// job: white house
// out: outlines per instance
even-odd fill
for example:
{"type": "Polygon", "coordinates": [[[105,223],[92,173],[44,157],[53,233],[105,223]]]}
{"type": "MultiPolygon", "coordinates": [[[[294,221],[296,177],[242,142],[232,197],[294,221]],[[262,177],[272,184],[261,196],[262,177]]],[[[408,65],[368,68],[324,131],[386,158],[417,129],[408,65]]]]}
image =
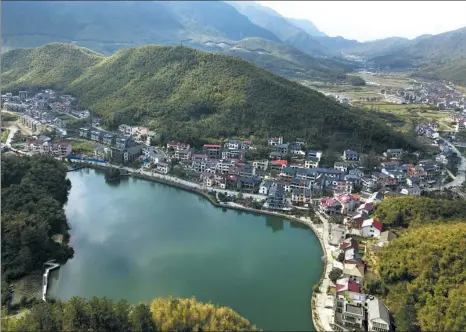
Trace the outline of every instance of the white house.
{"type": "Polygon", "coordinates": [[[259,194],[266,195],[268,195],[268,192],[272,184],[272,182],[270,181],[266,181],[262,182],[259,188],[259,194]]]}
{"type": "Polygon", "coordinates": [[[420,196],[421,194],[421,190],[417,185],[413,185],[413,186],[406,188],[401,189],[400,193],[404,195],[415,196],[420,196]]]}
{"type": "Polygon", "coordinates": [[[382,230],[383,226],[381,222],[375,219],[371,218],[372,219],[368,219],[364,220],[361,226],[361,232],[363,237],[370,237],[379,238],[382,230]]]}
{"type": "Polygon", "coordinates": [[[164,162],[159,162],[157,165],[156,170],[161,173],[166,174],[168,174],[169,170],[169,164],[164,162]]]}
{"type": "Polygon", "coordinates": [[[389,311],[382,301],[376,298],[367,300],[367,315],[368,331],[374,331],[381,332],[390,331],[390,320],[389,311]]]}

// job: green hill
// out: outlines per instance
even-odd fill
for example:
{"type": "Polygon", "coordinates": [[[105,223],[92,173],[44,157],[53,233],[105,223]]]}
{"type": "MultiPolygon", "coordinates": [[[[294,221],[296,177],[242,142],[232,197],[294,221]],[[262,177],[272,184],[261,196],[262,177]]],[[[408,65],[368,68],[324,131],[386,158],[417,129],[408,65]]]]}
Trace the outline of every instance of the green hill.
{"type": "Polygon", "coordinates": [[[403,136],[394,132],[378,118],[358,109],[350,109],[315,91],[280,77],[236,57],[209,53],[184,47],[148,46],[124,49],[109,57],[94,56],[91,52],[70,52],[79,55],[79,59],[57,56],[73,46],[62,44],[54,44],[36,49],[23,50],[21,54],[31,63],[38,63],[40,67],[27,70],[24,62],[15,62],[16,52],[7,52],[2,58],[2,82],[4,90],[27,88],[64,87],[64,91],[78,97],[82,106],[102,116],[105,126],[114,127],[121,123],[146,123],[168,137],[186,140],[195,143],[232,136],[255,137],[265,138],[271,135],[283,135],[286,140],[304,136],[310,143],[325,149],[338,150],[349,148],[366,151],[372,149],[379,151],[391,147],[411,148],[411,143],[403,136]],[[47,64],[65,68],[58,79],[52,71],[48,72],[41,66],[49,68],[47,64]],[[85,68],[80,68],[81,75],[76,76],[75,63],[86,63],[85,68]]]}
{"type": "Polygon", "coordinates": [[[466,331],[466,257],[465,253],[466,243],[466,221],[454,223],[431,225],[410,229],[399,237],[383,248],[380,254],[380,276],[388,291],[386,302],[394,316],[397,331],[466,331]]]}

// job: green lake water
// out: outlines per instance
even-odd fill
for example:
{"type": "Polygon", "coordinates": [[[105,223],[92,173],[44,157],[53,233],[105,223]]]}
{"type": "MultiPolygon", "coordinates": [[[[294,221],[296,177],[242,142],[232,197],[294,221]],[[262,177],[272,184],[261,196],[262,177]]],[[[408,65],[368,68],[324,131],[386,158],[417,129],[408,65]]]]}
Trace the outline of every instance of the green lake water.
{"type": "Polygon", "coordinates": [[[322,252],[318,240],[311,230],[279,218],[216,208],[200,196],[158,183],[130,178],[118,184],[106,184],[102,172],[88,169],[67,173],[73,185],[65,209],[71,228],[71,242],[76,255],[51,276],[49,295],[65,300],[73,296],[107,296],[115,299],[126,298],[129,302],[149,301],[155,297],[194,297],[198,300],[231,307],[258,327],[268,331],[297,331],[314,330],[310,312],[310,303],[313,285],[317,283],[323,271],[322,252]]]}

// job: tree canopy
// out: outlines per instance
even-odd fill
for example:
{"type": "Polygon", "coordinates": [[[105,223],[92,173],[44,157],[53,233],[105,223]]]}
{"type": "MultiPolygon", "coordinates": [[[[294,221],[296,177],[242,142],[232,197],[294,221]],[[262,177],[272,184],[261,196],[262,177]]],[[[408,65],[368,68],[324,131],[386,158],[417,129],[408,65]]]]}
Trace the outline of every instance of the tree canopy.
{"type": "Polygon", "coordinates": [[[466,223],[462,221],[445,224],[428,225],[416,228],[411,228],[380,251],[380,266],[379,270],[382,281],[388,288],[387,304],[393,313],[398,330],[405,331],[414,331],[419,329],[423,331],[466,331],[466,223]]]}
{"type": "Polygon", "coordinates": [[[399,227],[416,226],[428,223],[434,223],[440,220],[444,221],[462,219],[466,219],[466,205],[461,201],[441,199],[435,199],[424,197],[406,196],[408,197],[390,197],[385,199],[380,204],[376,205],[375,214],[383,223],[385,227],[399,227]]]}
{"type": "Polygon", "coordinates": [[[53,303],[41,303],[33,307],[30,313],[19,319],[10,318],[2,320],[2,328],[9,331],[35,331],[42,332],[81,331],[119,331],[123,332],[136,331],[144,332],[161,331],[255,331],[258,329],[230,308],[217,306],[209,303],[201,303],[192,298],[188,299],[170,298],[156,298],[149,304],[142,303],[135,305],[130,305],[125,299],[117,302],[105,297],[93,297],[89,300],[78,297],[74,297],[65,302],[57,301],[53,303]]]}
{"type": "Polygon", "coordinates": [[[22,157],[14,156],[2,156],[1,178],[2,182],[1,203],[1,242],[2,258],[1,262],[2,274],[2,279],[9,281],[20,277],[42,267],[43,263],[51,259],[63,261],[73,256],[73,249],[65,244],[57,243],[51,239],[54,234],[68,235],[68,226],[63,207],[72,184],[66,177],[66,169],[63,164],[49,156],[22,157]]]}

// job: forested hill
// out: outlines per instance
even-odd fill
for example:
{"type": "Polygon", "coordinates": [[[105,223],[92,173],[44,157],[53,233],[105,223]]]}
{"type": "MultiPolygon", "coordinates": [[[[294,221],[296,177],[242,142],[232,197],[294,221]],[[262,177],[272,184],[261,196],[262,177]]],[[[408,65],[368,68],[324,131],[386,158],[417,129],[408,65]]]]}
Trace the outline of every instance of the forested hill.
{"type": "MultiPolygon", "coordinates": [[[[66,201],[71,184],[66,178],[66,169],[60,162],[49,156],[22,157],[2,155],[1,170],[1,181],[2,185],[1,196],[1,239],[2,259],[1,263],[2,279],[2,296],[7,295],[4,291],[5,283],[42,268],[44,263],[52,258],[62,262],[73,256],[73,249],[64,244],[59,244],[51,239],[54,234],[68,235],[68,226],[63,206],[66,201]]],[[[6,299],[2,297],[2,306],[6,299]]]]}
{"type": "Polygon", "coordinates": [[[104,124],[110,127],[123,123],[147,123],[153,128],[175,139],[187,140],[195,144],[214,139],[234,136],[266,138],[271,135],[283,135],[285,139],[304,137],[317,147],[342,150],[348,148],[380,151],[387,148],[410,148],[411,144],[405,137],[393,131],[375,116],[360,110],[341,105],[317,92],[278,76],[236,57],[209,53],[185,47],[146,46],[121,50],[109,57],[98,56],[89,52],[77,52],[75,46],[57,43],[36,49],[29,49],[20,51],[22,61],[16,61],[17,52],[7,52],[2,58],[2,83],[4,91],[22,88],[59,88],[78,97],[82,106],[90,109],[103,117],[104,124]],[[61,68],[56,71],[49,68],[61,68]]]}

